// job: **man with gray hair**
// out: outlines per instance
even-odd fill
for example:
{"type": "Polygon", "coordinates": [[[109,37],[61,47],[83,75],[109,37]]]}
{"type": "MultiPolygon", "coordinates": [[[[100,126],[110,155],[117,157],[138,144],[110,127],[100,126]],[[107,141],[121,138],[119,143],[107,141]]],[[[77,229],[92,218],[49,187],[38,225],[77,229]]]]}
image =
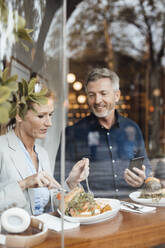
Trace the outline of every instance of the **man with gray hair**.
{"type": "MultiPolygon", "coordinates": [[[[72,126],[66,128],[66,175],[70,170],[72,164],[83,157],[88,157],[90,160],[90,166],[89,185],[91,189],[97,197],[113,197],[118,198],[127,197],[130,192],[133,191],[142,186],[145,179],[150,174],[151,170],[150,164],[146,152],[143,137],[139,126],[133,121],[120,115],[116,109],[116,105],[120,99],[119,78],[116,73],[106,68],[96,68],[89,73],[85,85],[85,89],[87,96],[89,106],[92,114],[82,119],[77,123],[72,126]],[[94,158],[89,145],[89,135],[93,132],[98,134],[99,140],[97,144],[97,151],[94,158]],[[144,161],[142,169],[134,168],[131,170],[128,169],[131,159],[135,158],[144,156],[144,161]]],[[[55,175],[59,174],[59,167],[57,163],[55,169],[56,167],[55,175]]],[[[59,152],[56,160],[58,163],[59,157],[59,152]]]]}

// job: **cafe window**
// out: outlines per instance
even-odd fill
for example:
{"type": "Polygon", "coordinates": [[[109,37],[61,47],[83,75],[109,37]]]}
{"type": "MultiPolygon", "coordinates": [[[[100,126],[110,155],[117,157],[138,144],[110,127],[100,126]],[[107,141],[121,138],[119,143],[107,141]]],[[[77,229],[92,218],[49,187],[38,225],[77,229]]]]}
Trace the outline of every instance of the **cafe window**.
{"type": "MultiPolygon", "coordinates": [[[[61,231],[60,234],[54,233],[57,246],[67,247],[70,237],[76,240],[76,232],[64,232],[68,228],[82,229],[81,224],[94,224],[103,220],[99,212],[91,223],[89,219],[83,219],[88,215],[92,215],[96,211],[73,211],[73,201],[70,208],[64,209],[65,205],[63,199],[70,189],[66,179],[71,178],[71,172],[76,163],[84,164],[77,172],[81,178],[77,179],[78,190],[82,189],[92,198],[105,198],[97,206],[100,211],[111,211],[114,205],[118,212],[115,200],[128,199],[131,193],[142,187],[143,183],[136,185],[125,178],[125,170],[129,169],[130,161],[140,157],[146,167],[146,177],[157,177],[165,188],[165,79],[164,6],[161,0],[154,5],[154,1],[123,1],[79,0],[75,1],[33,0],[0,0],[0,7],[0,105],[0,131],[3,136],[8,130],[6,126],[10,119],[11,99],[12,90],[6,89],[4,83],[15,74],[14,83],[24,80],[28,83],[34,76],[38,83],[47,87],[55,92],[55,108],[52,118],[52,125],[49,129],[45,138],[35,142],[48,152],[53,177],[66,189],[61,192],[54,191],[52,204],[55,208],[60,207],[56,213],[57,218],[53,220],[57,225],[51,224],[56,231],[61,231]],[[119,77],[119,86],[112,86],[113,78],[108,76],[112,72],[119,77]],[[95,70],[97,77],[92,79],[86,84],[90,72],[95,70]],[[108,204],[107,210],[101,208],[109,197],[112,201],[112,206],[108,204]],[[89,160],[89,170],[84,168],[85,158],[89,160]],[[89,97],[92,91],[92,98],[89,97]],[[100,79],[105,81],[100,83],[100,79]]],[[[113,83],[118,85],[116,78],[113,83]]],[[[119,215],[119,225],[122,220],[119,215]]],[[[53,217],[49,215],[51,223],[53,217]]],[[[52,237],[49,232],[48,239],[52,237]]],[[[139,173],[135,170],[135,176],[139,173]]],[[[112,218],[111,213],[108,218],[112,218]]]]}
{"type": "MultiPolygon", "coordinates": [[[[6,124],[10,122],[9,107],[14,108],[11,101],[16,101],[15,95],[17,83],[24,80],[24,84],[29,82],[31,78],[36,78],[36,82],[43,87],[47,87],[53,91],[55,95],[55,111],[52,116],[52,126],[47,133],[47,137],[41,140],[37,140],[36,144],[43,147],[47,150],[49,157],[51,166],[50,171],[54,171],[55,159],[60,140],[61,133],[65,122],[65,110],[67,95],[66,70],[67,66],[66,55],[64,54],[65,44],[65,34],[64,34],[66,14],[66,1],[52,1],[46,0],[42,1],[38,0],[32,1],[1,0],[0,3],[0,68],[1,72],[0,75],[1,79],[0,84],[0,131],[2,135],[8,132],[6,124]],[[6,90],[5,83],[8,79],[12,82],[6,90]],[[11,95],[8,94],[11,89],[11,95]]],[[[4,210],[16,205],[9,204],[4,207],[4,210]]],[[[59,219],[57,219],[59,228],[62,228],[59,219]]],[[[25,104],[26,98],[23,99],[21,104],[25,104]]],[[[0,186],[2,192],[4,188],[0,186]]],[[[44,160],[40,163],[44,164],[44,160]]],[[[54,205],[54,200],[52,204],[54,205]]]]}
{"type": "MultiPolygon", "coordinates": [[[[87,103],[87,99],[82,103],[77,100],[86,95],[84,87],[76,89],[75,86],[77,81],[84,84],[88,73],[92,68],[103,67],[107,67],[117,72],[120,78],[120,87],[121,93],[120,100],[116,107],[117,111],[123,116],[131,119],[137,123],[141,129],[144,140],[147,153],[152,166],[153,175],[158,173],[158,175],[162,174],[165,163],[165,148],[164,111],[165,105],[164,92],[164,53],[157,52],[164,48],[163,35],[162,30],[164,29],[162,19],[163,13],[159,10],[153,19],[152,17],[154,10],[149,11],[145,8],[142,12],[143,7],[143,3],[137,3],[138,8],[134,16],[135,18],[134,23],[128,18],[129,14],[133,14],[133,9],[131,4],[127,3],[123,4],[118,1],[105,1],[104,3],[100,1],[89,2],[82,1],[77,6],[67,21],[68,33],[67,39],[70,69],[69,72],[75,76],[73,81],[69,83],[69,90],[68,125],[71,126],[90,114],[90,110],[87,103]],[[155,33],[160,39],[160,44],[156,47],[155,33]],[[147,21],[143,18],[145,12],[149,22],[149,26],[147,26],[147,21]],[[135,25],[140,22],[141,17],[143,21],[140,26],[135,25]],[[151,40],[148,35],[151,28],[151,40]],[[158,22],[158,12],[161,17],[158,22]],[[145,30],[143,34],[143,27],[145,30]]],[[[148,5],[152,8],[152,2],[148,5]]]]}

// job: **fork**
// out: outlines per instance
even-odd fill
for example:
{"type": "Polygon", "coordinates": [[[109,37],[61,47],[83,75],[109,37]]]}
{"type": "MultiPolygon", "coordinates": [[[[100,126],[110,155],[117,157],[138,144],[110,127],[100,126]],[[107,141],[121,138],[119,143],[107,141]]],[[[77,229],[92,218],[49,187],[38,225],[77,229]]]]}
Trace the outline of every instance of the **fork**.
{"type": "MultiPolygon", "coordinates": [[[[88,193],[89,193],[93,196],[94,196],[93,192],[90,190],[89,185],[88,179],[88,175],[87,171],[85,171],[86,179],[85,177],[87,189],[88,193]]],[[[84,159],[85,159],[85,157],[81,158],[84,159]]]]}
{"type": "Polygon", "coordinates": [[[89,187],[88,176],[87,175],[85,181],[86,179],[86,184],[88,193],[90,193],[93,197],[94,195],[92,191],[91,191],[89,187]]]}
{"type": "Polygon", "coordinates": [[[139,206],[135,205],[132,203],[127,202],[123,201],[120,201],[122,205],[130,208],[134,210],[139,210],[143,209],[144,206],[139,206]]]}

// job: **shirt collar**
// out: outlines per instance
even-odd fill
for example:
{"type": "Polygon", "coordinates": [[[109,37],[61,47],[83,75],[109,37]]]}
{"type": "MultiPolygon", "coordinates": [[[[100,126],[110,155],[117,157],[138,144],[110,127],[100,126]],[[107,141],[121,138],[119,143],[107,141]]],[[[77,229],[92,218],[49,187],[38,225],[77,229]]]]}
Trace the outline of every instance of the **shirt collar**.
{"type": "MultiPolygon", "coordinates": [[[[101,126],[99,122],[97,117],[92,113],[91,114],[91,121],[94,127],[99,128],[105,128],[101,126]]],[[[115,127],[119,128],[120,126],[120,122],[122,117],[121,116],[118,112],[119,111],[115,110],[115,124],[112,126],[115,127]]]]}

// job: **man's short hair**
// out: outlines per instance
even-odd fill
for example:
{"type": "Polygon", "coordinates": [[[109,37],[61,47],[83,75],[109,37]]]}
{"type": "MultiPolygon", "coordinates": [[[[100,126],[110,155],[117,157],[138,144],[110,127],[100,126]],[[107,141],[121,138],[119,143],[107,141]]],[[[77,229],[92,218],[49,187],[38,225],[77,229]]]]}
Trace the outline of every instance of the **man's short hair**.
{"type": "Polygon", "coordinates": [[[87,86],[89,82],[92,82],[98,80],[102,78],[109,78],[111,82],[113,90],[119,90],[119,79],[118,75],[114,72],[107,68],[96,68],[92,70],[91,70],[88,75],[85,82],[85,87],[87,90],[87,86]]]}

